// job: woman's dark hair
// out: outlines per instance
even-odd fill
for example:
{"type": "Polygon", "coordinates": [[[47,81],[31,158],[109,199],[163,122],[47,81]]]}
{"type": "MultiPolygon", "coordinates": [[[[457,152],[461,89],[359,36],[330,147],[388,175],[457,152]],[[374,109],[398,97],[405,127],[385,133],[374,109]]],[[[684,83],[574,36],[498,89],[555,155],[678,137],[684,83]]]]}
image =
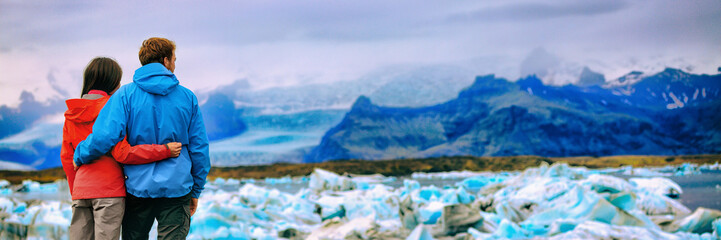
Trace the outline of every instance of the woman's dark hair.
{"type": "Polygon", "coordinates": [[[102,57],[97,57],[90,61],[85,70],[83,80],[83,87],[81,97],[86,94],[91,90],[99,90],[104,91],[109,94],[120,85],[122,74],[122,69],[116,61],[110,58],[102,57]]]}

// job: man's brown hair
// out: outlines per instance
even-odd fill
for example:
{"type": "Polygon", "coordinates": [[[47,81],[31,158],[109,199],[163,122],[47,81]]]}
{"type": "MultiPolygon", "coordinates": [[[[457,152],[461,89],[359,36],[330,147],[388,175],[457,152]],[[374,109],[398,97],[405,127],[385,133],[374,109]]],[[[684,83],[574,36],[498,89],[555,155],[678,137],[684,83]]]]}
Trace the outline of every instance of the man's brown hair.
{"type": "Polygon", "coordinates": [[[142,45],[139,52],[139,60],[143,66],[147,64],[156,62],[163,64],[163,58],[172,58],[174,51],[176,47],[174,42],[170,40],[163,38],[153,37],[143,41],[142,45]]]}
{"type": "Polygon", "coordinates": [[[106,57],[96,57],[86,67],[83,78],[83,88],[80,96],[86,94],[91,90],[100,90],[109,94],[117,88],[120,84],[122,74],[122,70],[118,63],[114,60],[106,57]]]}

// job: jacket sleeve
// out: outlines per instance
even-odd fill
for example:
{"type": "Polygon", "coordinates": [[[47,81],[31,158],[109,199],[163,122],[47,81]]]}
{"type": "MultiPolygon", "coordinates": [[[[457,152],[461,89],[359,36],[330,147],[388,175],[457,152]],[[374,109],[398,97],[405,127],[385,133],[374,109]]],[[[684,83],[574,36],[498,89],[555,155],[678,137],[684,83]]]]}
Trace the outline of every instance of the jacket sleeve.
{"type": "Polygon", "coordinates": [[[92,133],[83,141],[76,146],[74,158],[74,162],[79,166],[90,163],[93,160],[98,158],[111,150],[114,145],[124,138],[126,134],[126,126],[129,114],[127,107],[125,93],[125,85],[114,94],[110,98],[100,112],[94,124],[92,133]]]}
{"type": "Polygon", "coordinates": [[[191,118],[189,129],[188,128],[190,139],[189,137],[188,151],[192,162],[191,171],[191,176],[192,174],[194,184],[191,190],[191,198],[199,198],[200,194],[204,188],[205,182],[210,169],[209,150],[209,144],[203,119],[198,104],[197,98],[193,95],[193,114],[191,118]]]}
{"type": "Polygon", "coordinates": [[[131,146],[127,141],[127,137],[126,137],[113,147],[111,153],[115,160],[120,163],[133,165],[134,164],[145,164],[166,159],[171,156],[171,152],[165,145],[153,144],[146,144],[131,146]]]}
{"type": "Polygon", "coordinates": [[[71,195],[72,195],[74,183],[74,179],[76,174],[76,172],[72,163],[73,161],[74,149],[69,139],[71,139],[67,126],[68,123],[66,122],[63,127],[63,141],[62,141],[60,157],[62,166],[67,178],[68,183],[71,195]]]}

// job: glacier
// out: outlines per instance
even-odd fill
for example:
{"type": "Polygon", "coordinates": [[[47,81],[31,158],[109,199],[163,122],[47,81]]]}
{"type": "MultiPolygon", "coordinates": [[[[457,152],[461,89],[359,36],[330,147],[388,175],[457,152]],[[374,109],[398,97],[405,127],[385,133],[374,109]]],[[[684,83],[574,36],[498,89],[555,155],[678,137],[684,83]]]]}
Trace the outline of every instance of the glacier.
{"type": "MultiPolygon", "coordinates": [[[[548,164],[544,163],[537,167],[515,172],[474,172],[418,173],[403,177],[388,177],[380,175],[339,174],[322,169],[315,169],[309,176],[259,179],[216,178],[208,182],[206,191],[201,195],[197,212],[192,218],[189,239],[466,239],[718,239],[721,225],[721,211],[702,207],[691,211],[677,199],[670,197],[669,193],[685,193],[680,185],[666,176],[658,176],[683,167],[677,166],[666,168],[634,168],[635,175],[623,175],[629,168],[588,169],[584,167],[573,167],[563,163],[548,164]],[[280,188],[286,185],[294,186],[289,190],[280,188]]],[[[40,183],[27,180],[17,186],[0,179],[0,189],[8,189],[8,194],[0,194],[0,238],[67,239],[67,230],[72,212],[68,196],[33,199],[23,198],[20,194],[60,194],[67,191],[67,185],[62,180],[50,183],[40,183]]],[[[717,163],[694,167],[705,170],[719,170],[717,163]]]]}

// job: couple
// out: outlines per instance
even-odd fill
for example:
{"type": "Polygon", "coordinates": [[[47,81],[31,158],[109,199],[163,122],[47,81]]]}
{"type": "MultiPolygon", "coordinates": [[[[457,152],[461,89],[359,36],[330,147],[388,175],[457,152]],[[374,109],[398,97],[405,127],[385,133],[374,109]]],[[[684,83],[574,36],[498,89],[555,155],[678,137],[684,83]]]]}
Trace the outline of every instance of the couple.
{"type": "Polygon", "coordinates": [[[68,109],[65,113],[61,159],[68,181],[72,198],[72,218],[69,233],[69,239],[119,239],[122,224],[122,239],[147,239],[154,220],[158,220],[158,239],[184,239],[189,232],[190,218],[197,208],[199,196],[204,187],[210,167],[207,136],[196,96],[189,90],[181,86],[173,73],[175,68],[175,43],[165,38],[151,38],[144,41],[139,52],[139,59],[143,66],[136,70],[131,84],[120,87],[122,71],[117,62],[108,58],[94,58],[85,69],[81,98],[66,100],[68,109]]]}

